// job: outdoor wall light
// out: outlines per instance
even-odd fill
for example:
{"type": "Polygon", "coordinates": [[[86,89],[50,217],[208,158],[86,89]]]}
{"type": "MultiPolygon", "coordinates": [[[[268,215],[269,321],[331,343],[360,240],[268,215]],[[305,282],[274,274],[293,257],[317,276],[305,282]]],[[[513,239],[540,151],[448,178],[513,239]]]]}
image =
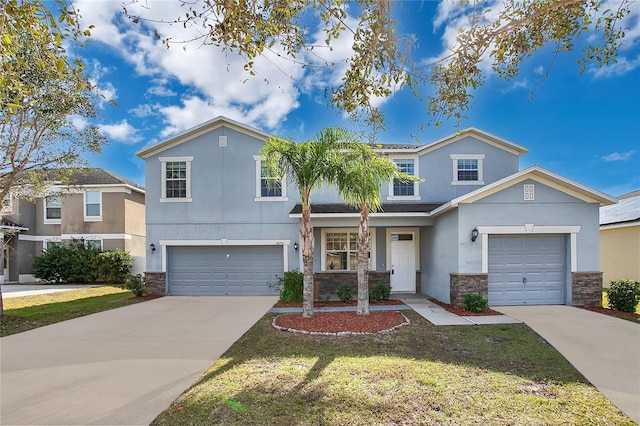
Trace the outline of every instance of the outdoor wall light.
{"type": "Polygon", "coordinates": [[[293,247],[295,251],[298,251],[298,243],[296,242],[294,242],[293,247]]]}
{"type": "Polygon", "coordinates": [[[150,245],[151,252],[154,253],[156,248],[155,247],[155,246],[152,242],[150,245]]]}
{"type": "Polygon", "coordinates": [[[471,237],[471,241],[474,242],[475,242],[479,234],[479,232],[476,227],[472,230],[471,237]]]}

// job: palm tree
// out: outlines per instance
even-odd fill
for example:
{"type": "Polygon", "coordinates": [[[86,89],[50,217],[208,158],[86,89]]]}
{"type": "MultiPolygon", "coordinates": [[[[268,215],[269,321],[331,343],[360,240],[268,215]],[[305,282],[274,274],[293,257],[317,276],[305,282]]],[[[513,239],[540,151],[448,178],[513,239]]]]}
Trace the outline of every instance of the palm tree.
{"type": "Polygon", "coordinates": [[[313,258],[314,246],[313,229],[311,225],[310,197],[313,190],[324,183],[331,184],[336,173],[335,168],[340,164],[341,148],[344,142],[353,141],[353,136],[345,130],[337,127],[327,127],[319,132],[310,140],[300,143],[277,137],[273,137],[268,140],[261,150],[264,165],[267,171],[273,176],[287,177],[289,182],[295,183],[299,190],[302,207],[302,217],[300,228],[303,262],[303,317],[313,317],[313,258]]]}
{"type": "Polygon", "coordinates": [[[357,262],[358,300],[357,315],[369,315],[368,255],[370,235],[369,230],[369,213],[378,211],[382,209],[380,186],[384,183],[396,179],[403,182],[418,181],[418,178],[400,171],[393,161],[376,151],[369,145],[359,142],[349,144],[344,156],[336,167],[332,169],[338,172],[332,177],[340,194],[346,204],[360,209],[357,246],[358,253],[357,262]]]}

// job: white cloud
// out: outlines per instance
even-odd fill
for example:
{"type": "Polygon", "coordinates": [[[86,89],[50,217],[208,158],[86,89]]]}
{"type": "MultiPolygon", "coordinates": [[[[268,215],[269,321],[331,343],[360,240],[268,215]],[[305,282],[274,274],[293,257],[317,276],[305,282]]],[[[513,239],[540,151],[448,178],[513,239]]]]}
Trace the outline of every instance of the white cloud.
{"type": "Polygon", "coordinates": [[[134,127],[129,124],[126,119],[117,124],[101,125],[99,127],[100,131],[106,136],[115,141],[124,143],[129,144],[134,144],[139,142],[143,139],[140,136],[136,135],[137,131],[134,127]]]}
{"type": "Polygon", "coordinates": [[[151,86],[146,92],[147,95],[153,95],[157,96],[166,97],[176,96],[176,92],[165,87],[161,86],[151,86]]]}
{"type": "Polygon", "coordinates": [[[134,108],[128,110],[128,112],[135,116],[140,118],[147,117],[154,115],[159,107],[157,104],[153,106],[149,104],[141,104],[134,108]]]}
{"type": "Polygon", "coordinates": [[[602,157],[602,160],[606,162],[621,161],[623,161],[627,160],[637,153],[636,152],[635,150],[633,150],[622,153],[615,152],[613,153],[602,157]]]}
{"type": "Polygon", "coordinates": [[[616,63],[597,68],[593,68],[589,71],[594,75],[594,79],[615,77],[623,75],[639,67],[640,67],[640,54],[634,59],[629,60],[624,57],[619,57],[616,63]]]}

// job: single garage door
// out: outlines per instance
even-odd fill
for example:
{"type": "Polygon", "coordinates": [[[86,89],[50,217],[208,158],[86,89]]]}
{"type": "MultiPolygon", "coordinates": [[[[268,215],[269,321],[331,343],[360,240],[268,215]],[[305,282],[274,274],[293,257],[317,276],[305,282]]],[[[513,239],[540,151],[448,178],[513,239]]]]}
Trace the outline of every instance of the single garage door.
{"type": "Polygon", "coordinates": [[[217,246],[195,247],[168,247],[168,270],[169,294],[194,296],[205,295],[268,295],[275,293],[268,288],[268,283],[276,283],[276,276],[282,276],[284,268],[282,246],[217,246]]]}
{"type": "Polygon", "coordinates": [[[490,236],[488,252],[488,292],[489,304],[494,306],[505,305],[520,305],[565,304],[565,278],[566,274],[565,249],[565,235],[560,234],[552,235],[528,235],[490,236]]]}

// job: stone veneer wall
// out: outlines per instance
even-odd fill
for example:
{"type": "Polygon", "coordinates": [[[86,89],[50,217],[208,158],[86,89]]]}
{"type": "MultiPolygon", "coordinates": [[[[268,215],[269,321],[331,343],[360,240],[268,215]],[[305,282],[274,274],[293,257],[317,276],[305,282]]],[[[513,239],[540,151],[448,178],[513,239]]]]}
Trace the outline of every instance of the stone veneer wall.
{"type": "Polygon", "coordinates": [[[450,273],[450,304],[455,307],[464,307],[464,298],[466,294],[481,293],[483,298],[488,299],[488,274],[478,273],[450,273]]]}
{"type": "Polygon", "coordinates": [[[166,272],[146,272],[145,274],[146,286],[147,294],[152,295],[159,295],[163,296],[166,295],[166,272]]]}
{"type": "Polygon", "coordinates": [[[571,276],[572,280],[572,305],[577,306],[593,306],[602,307],[603,272],[572,272],[571,276]]]}
{"type": "MultiPolygon", "coordinates": [[[[357,292],[357,271],[342,271],[340,272],[318,272],[314,273],[314,283],[316,288],[314,293],[316,298],[336,295],[336,290],[340,285],[347,284],[352,286],[354,292],[357,292]]],[[[389,271],[369,271],[369,288],[376,284],[390,284],[390,275],[389,271]]]]}

